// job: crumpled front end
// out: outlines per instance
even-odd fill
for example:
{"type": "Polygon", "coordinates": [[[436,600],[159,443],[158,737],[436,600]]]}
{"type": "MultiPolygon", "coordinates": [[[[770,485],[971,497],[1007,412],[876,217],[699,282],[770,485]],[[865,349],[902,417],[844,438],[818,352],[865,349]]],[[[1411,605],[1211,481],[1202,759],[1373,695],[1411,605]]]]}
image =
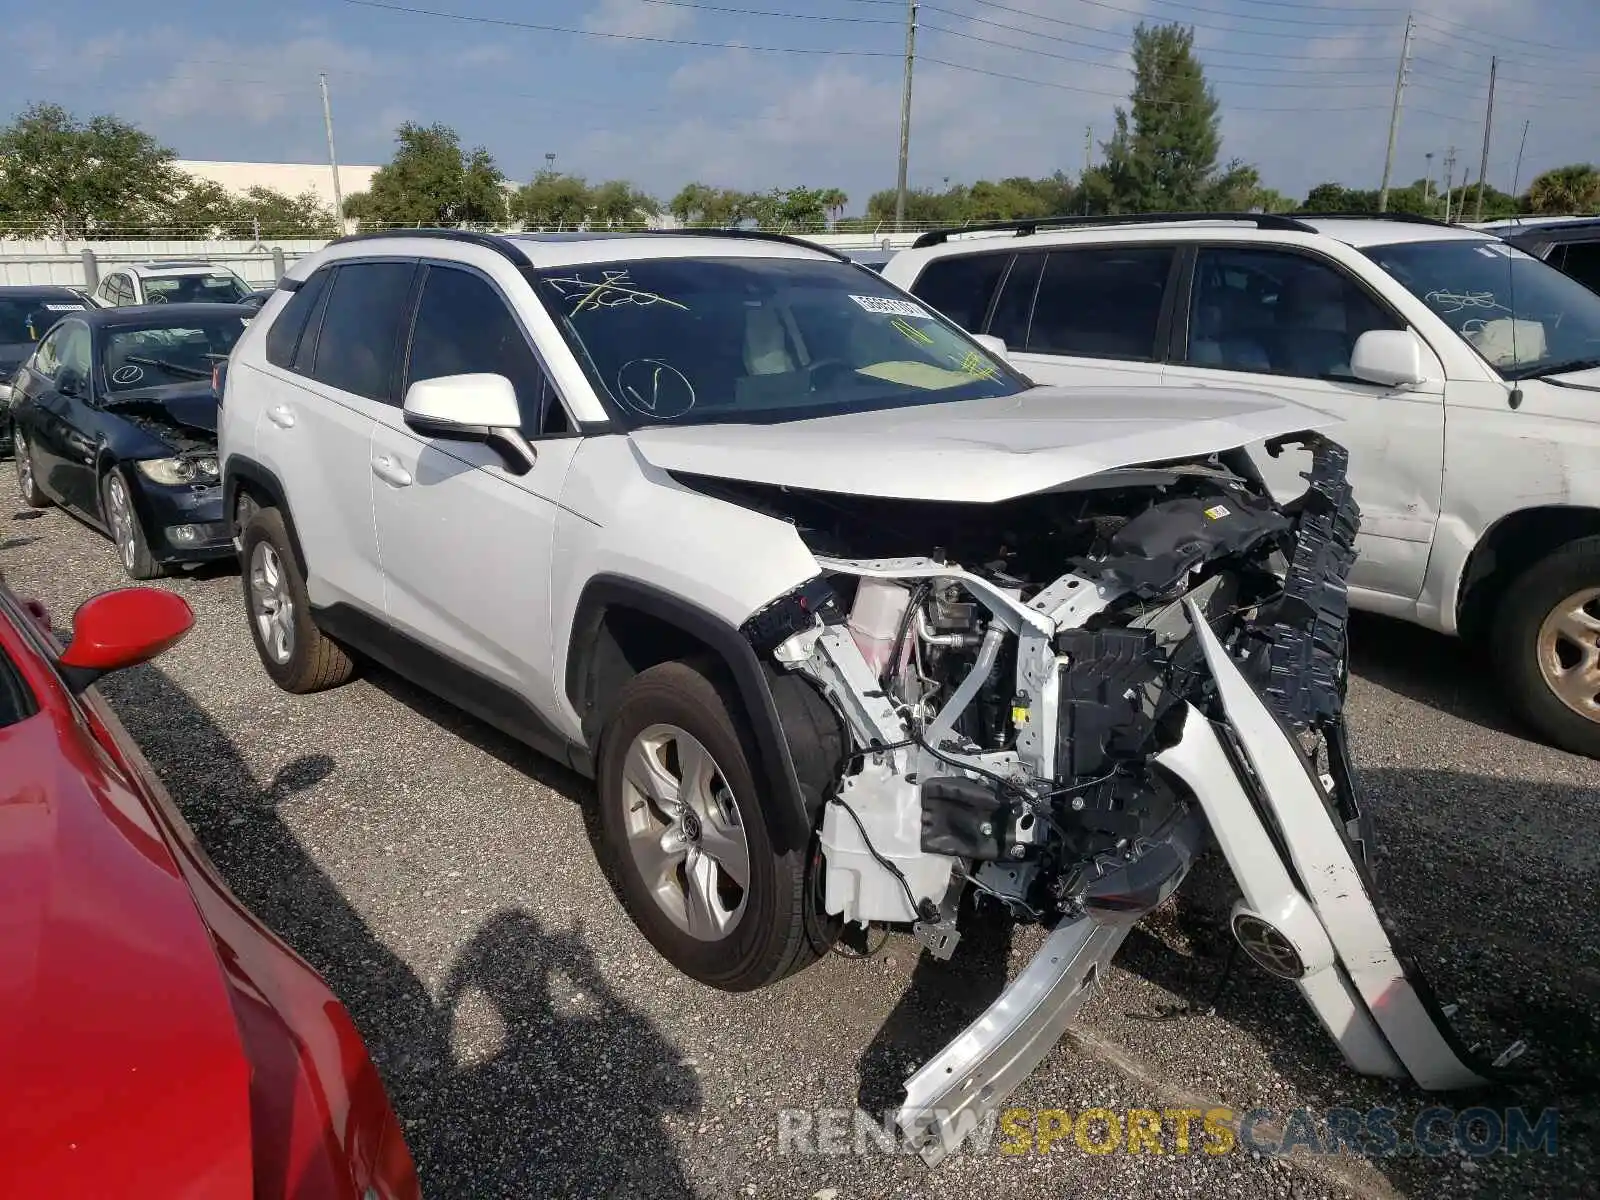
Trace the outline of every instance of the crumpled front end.
{"type": "Polygon", "coordinates": [[[1134,924],[1179,888],[1195,858],[1214,840],[1233,871],[1240,895],[1230,919],[1239,944],[1265,970],[1296,983],[1353,1068],[1438,1089],[1478,1085],[1492,1071],[1462,1045],[1381,918],[1367,859],[1372,837],[1344,735],[1346,584],[1360,514],[1345,476],[1346,451],[1316,433],[1279,439],[1311,451],[1306,494],[1288,506],[1275,505],[1246,457],[1238,452],[1114,471],[992,510],[876,505],[830,521],[840,502],[785,498],[784,511],[815,550],[824,575],[755,616],[745,628],[756,649],[811,680],[839,714],[855,750],[823,812],[824,908],[850,922],[909,922],[929,952],[948,958],[958,940],[957,909],[969,897],[1051,930],[1040,952],[986,1012],[908,1080],[898,1124],[931,1165],[1026,1078],[1063,1033],[1134,924]],[[850,549],[914,551],[916,537],[935,541],[923,552],[856,557],[850,549]]]}

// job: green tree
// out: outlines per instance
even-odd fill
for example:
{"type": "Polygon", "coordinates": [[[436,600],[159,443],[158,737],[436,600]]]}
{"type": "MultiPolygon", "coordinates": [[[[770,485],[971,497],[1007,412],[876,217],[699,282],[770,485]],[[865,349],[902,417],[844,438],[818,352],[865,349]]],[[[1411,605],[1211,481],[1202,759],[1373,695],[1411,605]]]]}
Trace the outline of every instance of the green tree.
{"type": "Polygon", "coordinates": [[[348,198],[344,213],[367,226],[425,226],[444,227],[505,221],[508,214],[503,175],[486,149],[479,147],[463,154],[457,132],[441,124],[426,126],[407,121],[397,132],[398,147],[391,161],[375,173],[369,191],[348,198]]]}
{"type": "Polygon", "coordinates": [[[1531,214],[1546,215],[1590,214],[1600,211],[1600,170],[1588,163],[1577,163],[1551,169],[1534,178],[1529,187],[1526,197],[1526,208],[1531,214]]]}
{"type": "Polygon", "coordinates": [[[626,181],[612,180],[596,186],[591,193],[590,219],[604,228],[619,228],[637,226],[648,218],[658,215],[660,208],[658,202],[626,181]]]}
{"type": "Polygon", "coordinates": [[[171,198],[177,186],[173,152],[133,125],[103,114],[81,123],[60,105],[34,104],[0,130],[0,224],[17,232],[73,237],[151,222],[171,198]]]}
{"type": "Polygon", "coordinates": [[[516,192],[511,202],[511,211],[514,218],[529,226],[540,227],[575,228],[587,219],[593,205],[590,189],[582,177],[547,170],[540,173],[516,192]]]}
{"type": "Polygon", "coordinates": [[[314,191],[309,190],[295,197],[263,186],[253,186],[233,202],[233,237],[292,238],[326,236],[334,231],[333,213],[314,191]]]}
{"type": "Polygon", "coordinates": [[[171,236],[191,235],[206,238],[217,236],[233,236],[232,229],[237,210],[237,197],[219,184],[184,174],[178,178],[158,217],[157,224],[168,229],[171,236]]]}
{"type": "MultiPolygon", "coordinates": [[[[1115,133],[1103,147],[1106,157],[1103,173],[1110,186],[1112,211],[1190,211],[1206,208],[1218,181],[1214,175],[1221,143],[1218,102],[1193,51],[1193,30],[1178,24],[1140,25],[1135,28],[1133,51],[1135,81],[1128,110],[1117,107],[1115,133]]],[[[1229,173],[1239,170],[1241,164],[1232,164],[1229,173]]]]}
{"type": "Polygon", "coordinates": [[[840,189],[835,187],[823,189],[822,202],[831,220],[837,222],[843,215],[844,210],[848,204],[848,196],[840,189]]]}

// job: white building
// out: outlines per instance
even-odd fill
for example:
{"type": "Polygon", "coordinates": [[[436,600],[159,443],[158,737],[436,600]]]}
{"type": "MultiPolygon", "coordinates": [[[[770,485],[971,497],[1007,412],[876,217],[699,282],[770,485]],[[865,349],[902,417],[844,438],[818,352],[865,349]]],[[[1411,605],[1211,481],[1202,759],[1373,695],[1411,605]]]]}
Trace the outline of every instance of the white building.
{"type": "MultiPolygon", "coordinates": [[[[332,171],[328,164],[264,163],[199,160],[178,160],[173,164],[177,169],[197,178],[213,182],[234,193],[242,193],[255,186],[266,187],[290,196],[298,196],[308,191],[314,192],[322,203],[331,211],[334,199],[332,171]]],[[[344,197],[368,190],[378,165],[339,164],[339,182],[344,197]]]]}

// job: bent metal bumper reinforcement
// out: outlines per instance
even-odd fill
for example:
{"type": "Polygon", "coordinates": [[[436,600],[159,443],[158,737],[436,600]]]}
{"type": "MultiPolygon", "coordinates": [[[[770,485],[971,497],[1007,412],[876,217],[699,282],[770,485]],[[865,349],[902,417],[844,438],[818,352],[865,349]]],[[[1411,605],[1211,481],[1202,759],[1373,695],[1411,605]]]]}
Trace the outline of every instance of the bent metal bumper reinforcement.
{"type": "Polygon", "coordinates": [[[1085,917],[1057,926],[1029,964],[985,1012],[906,1081],[906,1100],[895,1118],[900,1131],[930,1168],[937,1165],[1029,1076],[1058,1041],[1091,993],[1100,973],[1108,967],[1132,925],[1085,917]]]}
{"type": "Polygon", "coordinates": [[[1150,906],[1124,910],[1100,909],[1057,926],[1022,972],[978,1018],[905,1082],[906,1098],[895,1119],[899,1130],[930,1168],[952,1153],[1033,1072],[1063,1035],[1136,922],[1181,884],[1204,841],[1204,827],[1197,822],[1182,822],[1170,834],[1180,845],[1168,861],[1172,864],[1171,877],[1144,891],[1153,898],[1150,906]]]}

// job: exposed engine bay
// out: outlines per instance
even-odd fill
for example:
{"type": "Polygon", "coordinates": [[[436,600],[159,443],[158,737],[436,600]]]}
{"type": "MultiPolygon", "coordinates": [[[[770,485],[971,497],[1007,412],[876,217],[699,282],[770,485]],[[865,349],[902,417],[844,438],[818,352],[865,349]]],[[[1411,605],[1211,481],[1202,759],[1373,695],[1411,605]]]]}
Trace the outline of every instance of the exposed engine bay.
{"type": "Polygon", "coordinates": [[[826,572],[807,593],[785,600],[791,612],[822,618],[794,635],[780,606],[753,619],[759,647],[812,679],[844,717],[857,749],[823,822],[827,908],[849,921],[911,921],[942,930],[928,941],[942,953],[952,944],[954,899],[965,885],[1006,906],[1017,919],[1047,923],[1097,907],[1152,907],[1173,875],[1178,844],[1162,836],[1188,817],[1189,804],[1153,759],[1177,740],[1185,701],[1206,683],[1183,604],[1192,600],[1239,657],[1276,685],[1283,716],[1301,729],[1338,714],[1343,684],[1343,585],[1357,520],[1337,449],[1298,509],[1279,510],[1242,454],[1107,472],[1044,494],[989,507],[785,494],[763,498],[794,521],[826,572]],[[1301,524],[1319,523],[1312,562],[1295,560],[1301,524]]]}
{"type": "Polygon", "coordinates": [[[1372,837],[1345,739],[1347,577],[1359,521],[1342,447],[1312,432],[1267,443],[1274,455],[1293,445],[1310,451],[1305,494],[1279,506],[1243,451],[1113,470],[1000,504],[947,504],[837,496],[697,477],[693,486],[788,520],[814,553],[822,573],[752,616],[742,629],[759,656],[810,680],[837,713],[853,744],[822,815],[823,908],[848,923],[910,923],[927,952],[948,958],[959,940],[957,917],[964,892],[1050,930],[1043,950],[981,1018],[909,1079],[899,1124],[930,1164],[947,1154],[964,1115],[992,1111],[1053,1046],[1134,923],[1177,891],[1196,856],[1215,841],[1240,885],[1230,924],[1239,944],[1262,969],[1295,982],[1356,1071],[1412,1078],[1425,1087],[1475,1086],[1493,1071],[1461,1043],[1382,918],[1366,861],[1372,837]]]}

